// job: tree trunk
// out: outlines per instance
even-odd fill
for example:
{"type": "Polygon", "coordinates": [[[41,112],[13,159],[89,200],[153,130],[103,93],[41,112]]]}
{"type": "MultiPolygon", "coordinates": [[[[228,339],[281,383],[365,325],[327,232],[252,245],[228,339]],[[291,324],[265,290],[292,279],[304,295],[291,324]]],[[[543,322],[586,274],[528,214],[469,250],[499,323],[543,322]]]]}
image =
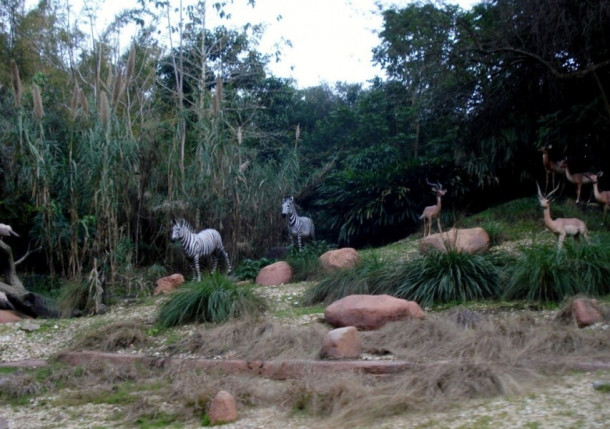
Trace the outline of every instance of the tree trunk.
{"type": "Polygon", "coordinates": [[[0,291],[16,296],[21,297],[28,293],[16,273],[15,264],[11,247],[3,241],[0,240],[0,269],[2,277],[0,283],[0,291]]]}
{"type": "Polygon", "coordinates": [[[2,276],[0,283],[0,292],[4,292],[13,308],[20,312],[32,317],[55,318],[60,315],[54,304],[42,296],[28,291],[23,285],[16,273],[15,264],[11,247],[0,239],[0,273],[2,276]]]}

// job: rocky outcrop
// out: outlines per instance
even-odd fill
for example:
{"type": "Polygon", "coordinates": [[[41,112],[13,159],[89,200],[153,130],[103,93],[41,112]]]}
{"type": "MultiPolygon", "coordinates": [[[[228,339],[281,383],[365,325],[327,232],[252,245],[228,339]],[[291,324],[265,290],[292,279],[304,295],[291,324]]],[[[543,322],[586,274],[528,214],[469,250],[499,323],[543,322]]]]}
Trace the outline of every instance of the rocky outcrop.
{"type": "Polygon", "coordinates": [[[483,253],[489,250],[490,239],[488,234],[483,228],[478,227],[467,229],[452,229],[446,232],[434,234],[424,238],[420,244],[420,250],[423,254],[432,251],[439,251],[446,252],[451,250],[455,250],[459,252],[470,253],[483,253]]]}
{"type": "Polygon", "coordinates": [[[181,274],[172,274],[172,275],[161,278],[156,281],[156,287],[152,295],[165,294],[169,294],[175,292],[178,287],[185,282],[184,276],[181,274]]]}
{"type": "Polygon", "coordinates": [[[334,327],[340,327],[353,326],[360,330],[372,330],[377,329],[389,322],[412,318],[425,319],[425,313],[416,302],[393,297],[388,295],[351,295],[338,300],[327,307],[324,313],[324,317],[327,323],[334,327]]]}
{"type": "Polygon", "coordinates": [[[331,250],[326,252],[319,257],[320,264],[323,271],[327,272],[331,272],[342,269],[353,268],[360,261],[360,257],[357,251],[353,248],[340,248],[342,249],[331,250]]]}
{"type": "Polygon", "coordinates": [[[262,268],[256,278],[255,283],[264,286],[272,286],[289,283],[292,277],[292,267],[286,262],[280,261],[262,268]]]}

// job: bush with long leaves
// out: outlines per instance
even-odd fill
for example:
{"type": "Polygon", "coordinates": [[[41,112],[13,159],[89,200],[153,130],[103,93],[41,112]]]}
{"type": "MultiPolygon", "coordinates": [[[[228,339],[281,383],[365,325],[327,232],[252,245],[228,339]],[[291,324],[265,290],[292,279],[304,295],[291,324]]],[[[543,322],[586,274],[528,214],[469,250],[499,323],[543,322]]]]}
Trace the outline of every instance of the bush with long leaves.
{"type": "Polygon", "coordinates": [[[397,265],[395,269],[387,274],[382,283],[385,292],[397,297],[416,301],[423,306],[429,306],[434,304],[452,302],[462,302],[493,297],[498,294],[500,274],[500,269],[494,255],[486,254],[471,254],[452,250],[446,252],[435,251],[397,265]]]}
{"type": "Polygon", "coordinates": [[[513,267],[503,295],[508,299],[524,299],[542,302],[559,302],[569,297],[579,294],[598,296],[609,293],[610,289],[607,279],[610,274],[610,247],[606,244],[593,242],[589,245],[578,243],[566,242],[562,251],[558,253],[555,245],[538,245],[523,248],[513,267]]]}
{"type": "Polygon", "coordinates": [[[207,322],[218,323],[226,321],[232,318],[243,317],[255,317],[261,314],[266,308],[263,299],[255,295],[250,287],[238,286],[221,274],[206,277],[200,282],[194,282],[186,284],[167,301],[162,304],[158,314],[157,321],[160,326],[165,328],[192,323],[202,323],[207,322]]]}
{"type": "Polygon", "coordinates": [[[379,287],[377,279],[381,278],[381,274],[388,268],[378,257],[372,255],[361,260],[354,268],[336,271],[328,275],[306,291],[303,299],[304,305],[312,305],[318,303],[329,303],[349,295],[358,294],[375,294],[379,287]]]}

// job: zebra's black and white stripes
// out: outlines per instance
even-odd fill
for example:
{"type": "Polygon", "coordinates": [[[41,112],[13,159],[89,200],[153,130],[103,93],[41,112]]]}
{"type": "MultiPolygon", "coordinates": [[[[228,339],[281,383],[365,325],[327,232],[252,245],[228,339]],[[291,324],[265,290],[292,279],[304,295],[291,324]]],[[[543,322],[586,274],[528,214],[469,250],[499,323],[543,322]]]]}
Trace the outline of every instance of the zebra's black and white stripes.
{"type": "Polygon", "coordinates": [[[193,231],[191,226],[184,220],[177,221],[172,221],[172,232],[171,237],[172,241],[180,240],[182,245],[183,250],[190,263],[196,277],[197,281],[201,280],[199,261],[201,257],[208,256],[212,256],[212,273],[214,273],[218,265],[218,254],[223,255],[229,275],[232,270],[228,255],[223,245],[219,232],[213,229],[205,229],[197,233],[193,231]]]}
{"type": "Polygon", "coordinates": [[[302,216],[298,216],[294,203],[294,197],[290,196],[285,196],[282,201],[282,217],[286,218],[288,230],[293,240],[296,236],[299,252],[302,248],[302,238],[308,238],[315,239],[315,228],[312,219],[302,216]]]}

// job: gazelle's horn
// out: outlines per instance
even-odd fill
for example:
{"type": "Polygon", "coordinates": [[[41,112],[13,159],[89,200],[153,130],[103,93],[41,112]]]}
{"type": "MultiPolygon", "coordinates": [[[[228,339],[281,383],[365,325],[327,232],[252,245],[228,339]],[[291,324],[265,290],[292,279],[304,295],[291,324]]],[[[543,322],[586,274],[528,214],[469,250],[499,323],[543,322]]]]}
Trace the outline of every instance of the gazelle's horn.
{"type": "Polygon", "coordinates": [[[429,186],[436,187],[437,185],[432,183],[427,179],[429,178],[424,179],[426,180],[426,182],[429,186]]]}
{"type": "Polygon", "coordinates": [[[556,188],[548,194],[546,196],[547,199],[550,198],[551,195],[559,189],[560,185],[559,183],[556,188]]]}
{"type": "Polygon", "coordinates": [[[538,182],[536,182],[538,193],[539,198],[543,198],[543,196],[539,185],[538,182]]]}

